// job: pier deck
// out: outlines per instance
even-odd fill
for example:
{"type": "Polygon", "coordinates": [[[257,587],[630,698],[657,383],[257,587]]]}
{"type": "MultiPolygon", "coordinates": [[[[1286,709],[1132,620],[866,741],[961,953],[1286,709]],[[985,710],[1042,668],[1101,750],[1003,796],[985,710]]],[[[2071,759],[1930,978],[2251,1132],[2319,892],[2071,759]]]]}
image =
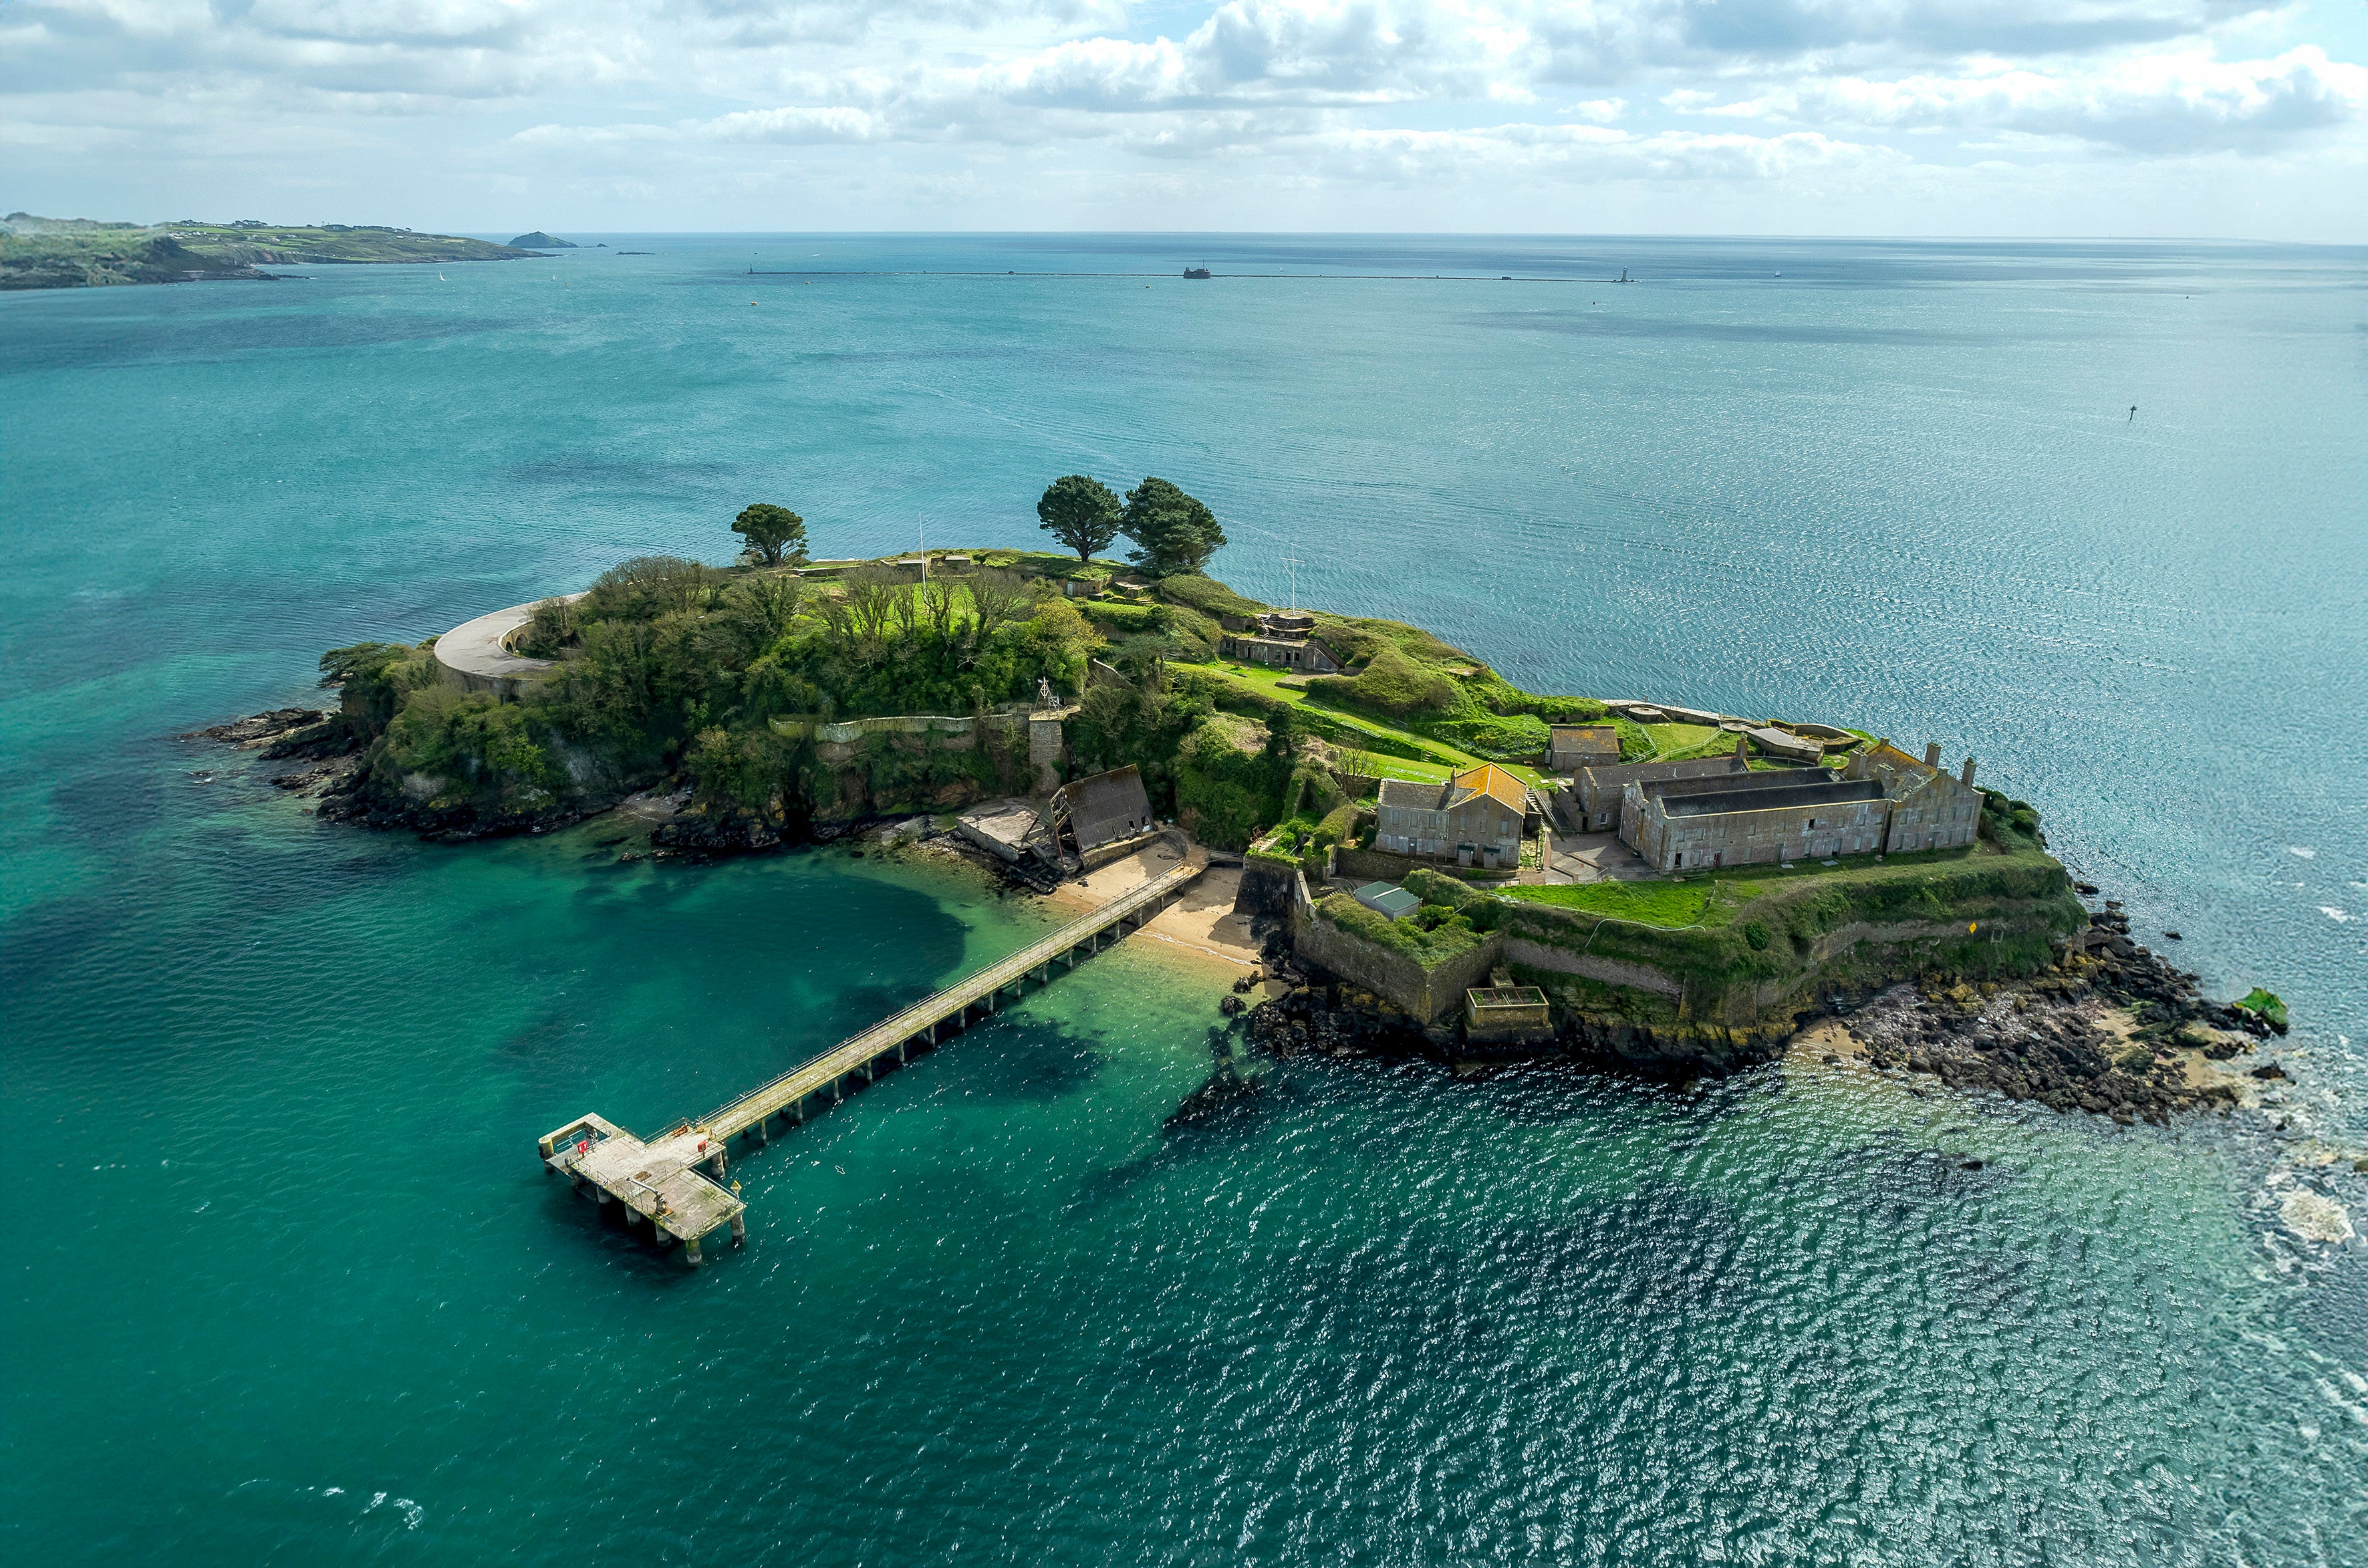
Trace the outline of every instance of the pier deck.
{"type": "Polygon", "coordinates": [[[1006,992],[1017,998],[1030,981],[1041,986],[1147,921],[1206,870],[1206,851],[1174,834],[1178,864],[1033,943],[877,1023],[706,1116],[646,1142],[598,1116],[585,1115],[537,1141],[545,1169],[567,1175],[580,1190],[588,1187],[603,1204],[613,1200],[652,1222],[655,1240],[680,1237],[690,1264],[701,1263],[700,1240],[728,1221],[735,1243],[745,1238],[744,1204],[724,1187],[726,1149],[734,1139],[752,1135],[761,1144],[776,1118],[796,1126],[804,1120],[810,1100],[837,1105],[849,1086],[871,1082],[886,1065],[898,1065],[1001,1006],[1006,992]]]}

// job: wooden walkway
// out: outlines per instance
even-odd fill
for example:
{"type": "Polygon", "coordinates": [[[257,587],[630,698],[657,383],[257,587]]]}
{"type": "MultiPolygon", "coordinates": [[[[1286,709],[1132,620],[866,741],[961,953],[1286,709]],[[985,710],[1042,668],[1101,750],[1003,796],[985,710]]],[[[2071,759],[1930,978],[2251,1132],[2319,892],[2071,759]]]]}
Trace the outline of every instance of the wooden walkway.
{"type": "Polygon", "coordinates": [[[815,1105],[825,1109],[887,1069],[1000,1009],[1007,994],[1016,1000],[1031,982],[1040,987],[1149,921],[1207,869],[1207,851],[1175,834],[1165,841],[1176,850],[1178,864],[1016,953],[888,1017],[695,1121],[686,1120],[646,1142],[598,1116],[583,1116],[537,1141],[545,1169],[567,1175],[579,1191],[589,1191],[600,1203],[621,1202],[628,1221],[647,1221],[656,1243],[678,1237],[692,1266],[701,1263],[701,1239],[728,1222],[735,1244],[745,1238],[744,1204],[724,1186],[727,1147],[735,1138],[753,1137],[761,1146],[774,1122],[797,1126],[815,1105]]]}

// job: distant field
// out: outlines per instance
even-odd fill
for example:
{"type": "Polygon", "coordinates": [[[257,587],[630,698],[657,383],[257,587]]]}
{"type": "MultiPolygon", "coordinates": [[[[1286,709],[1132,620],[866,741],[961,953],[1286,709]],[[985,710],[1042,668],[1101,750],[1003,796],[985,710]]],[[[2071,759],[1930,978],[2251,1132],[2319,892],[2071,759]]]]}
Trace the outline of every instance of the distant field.
{"type": "Polygon", "coordinates": [[[263,278],[258,266],[303,263],[416,264],[522,258],[534,253],[479,240],[370,226],[284,227],[191,222],[153,225],[38,218],[19,211],[0,223],[0,289],[43,289],[263,278]]]}

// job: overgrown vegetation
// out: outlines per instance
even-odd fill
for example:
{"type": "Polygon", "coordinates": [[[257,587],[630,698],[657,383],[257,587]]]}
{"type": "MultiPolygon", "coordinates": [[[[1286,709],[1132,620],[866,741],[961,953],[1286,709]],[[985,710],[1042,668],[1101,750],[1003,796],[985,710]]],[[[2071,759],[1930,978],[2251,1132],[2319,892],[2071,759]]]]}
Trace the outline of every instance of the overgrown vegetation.
{"type": "Polygon", "coordinates": [[[1524,884],[1505,889],[1506,896],[1538,904],[1611,916],[1657,926],[1680,927],[1697,924],[1712,897],[1709,884],[1655,881],[1554,884],[1524,884]]]}
{"type": "MultiPolygon", "coordinates": [[[[813,584],[785,571],[719,570],[682,557],[646,555],[613,566],[577,599],[540,604],[513,645],[556,666],[510,703],[443,687],[426,651],[362,643],[324,656],[324,679],[343,684],[348,721],[375,744],[370,776],[380,794],[429,805],[467,800],[483,814],[529,815],[550,809],[572,790],[601,790],[680,770],[704,808],[779,817],[838,791],[804,749],[773,733],[774,717],[916,713],[975,716],[1036,697],[1041,681],[1066,693],[1084,688],[1087,660],[1105,642],[1073,605],[1016,572],[989,568],[915,582],[871,564],[813,584]]],[[[871,787],[913,799],[979,773],[983,760],[895,745],[882,735],[856,766],[871,787]]],[[[784,509],[738,531],[792,558],[803,529],[784,509]]]]}

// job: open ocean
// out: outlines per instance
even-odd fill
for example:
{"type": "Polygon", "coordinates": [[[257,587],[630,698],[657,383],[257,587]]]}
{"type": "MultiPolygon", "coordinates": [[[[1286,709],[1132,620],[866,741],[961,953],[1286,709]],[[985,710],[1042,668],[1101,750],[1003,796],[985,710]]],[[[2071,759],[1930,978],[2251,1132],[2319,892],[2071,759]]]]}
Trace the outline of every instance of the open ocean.
{"type": "Polygon", "coordinates": [[[303,280],[0,296],[0,1133],[10,1154],[0,1350],[0,1549],[18,1563],[1700,1563],[2368,1564],[2368,1243],[2307,1244],[2277,1222],[2283,1195],[2315,1187],[2367,1227],[2368,741],[2368,251],[2268,245],[1506,239],[575,236],[611,246],[518,264],[293,268],[303,280]],[[961,869],[815,850],[712,868],[616,864],[612,824],[458,849],[317,824],[267,784],[272,765],[176,733],[314,694],[318,652],[363,638],[416,640],[654,550],[729,559],[731,515],[758,498],[802,511],[819,554],[1035,541],[1034,496],[1069,471],[1171,478],[1212,504],[1234,540],[1211,570],[1258,597],[1304,602],[1424,623],[1527,686],[1850,723],[1980,760],[1981,778],[2040,806],[2055,850],[2220,997],[2268,984],[2296,1018],[2269,1111],[2160,1131],[1806,1068],[1671,1088],[1556,1069],[1470,1083],[1361,1062],[1278,1063],[1254,1109],[1178,1132],[1162,1122],[1202,1078],[1220,983],[1133,943],[739,1163],[751,1239],[696,1275],[626,1237],[537,1167],[533,1137],[587,1109],[647,1131],[703,1109],[1052,923],[961,869]],[[2298,1170],[2307,1135],[2348,1158],[2298,1170]]]}

